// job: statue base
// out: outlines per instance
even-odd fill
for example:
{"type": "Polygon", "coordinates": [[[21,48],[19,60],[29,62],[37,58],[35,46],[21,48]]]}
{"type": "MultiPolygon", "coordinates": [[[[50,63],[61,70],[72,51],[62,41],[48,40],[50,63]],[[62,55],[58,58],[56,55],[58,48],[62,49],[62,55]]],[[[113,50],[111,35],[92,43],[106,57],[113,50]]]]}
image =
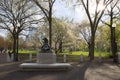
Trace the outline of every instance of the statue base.
{"type": "Polygon", "coordinates": [[[49,64],[56,63],[56,54],[52,53],[38,53],[37,56],[37,63],[44,64],[49,64]]]}
{"type": "Polygon", "coordinates": [[[58,71],[67,70],[72,68],[71,64],[67,63],[56,63],[56,54],[52,53],[38,53],[37,56],[37,63],[24,63],[20,64],[20,67],[22,71],[39,71],[37,70],[44,71],[58,71]]]}

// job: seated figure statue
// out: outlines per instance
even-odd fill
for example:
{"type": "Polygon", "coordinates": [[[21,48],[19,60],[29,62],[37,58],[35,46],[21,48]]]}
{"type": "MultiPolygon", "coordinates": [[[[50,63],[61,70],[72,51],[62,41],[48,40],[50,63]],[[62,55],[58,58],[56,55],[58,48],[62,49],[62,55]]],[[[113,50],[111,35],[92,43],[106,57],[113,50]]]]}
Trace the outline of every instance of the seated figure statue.
{"type": "Polygon", "coordinates": [[[44,40],[43,45],[41,48],[41,51],[39,52],[44,53],[52,53],[51,49],[48,43],[48,39],[47,38],[43,38],[43,42],[44,40]]]}

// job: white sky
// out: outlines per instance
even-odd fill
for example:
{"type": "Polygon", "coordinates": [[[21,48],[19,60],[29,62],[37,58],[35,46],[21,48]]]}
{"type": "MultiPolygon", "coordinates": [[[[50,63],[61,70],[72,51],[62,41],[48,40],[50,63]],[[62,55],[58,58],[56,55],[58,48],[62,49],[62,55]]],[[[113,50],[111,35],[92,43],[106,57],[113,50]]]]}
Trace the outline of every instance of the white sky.
{"type": "MultiPolygon", "coordinates": [[[[80,6],[73,7],[75,6],[73,5],[77,3],[74,2],[77,0],[73,0],[72,4],[68,5],[64,2],[66,1],[56,0],[55,5],[54,3],[54,7],[53,16],[58,17],[56,18],[66,17],[70,19],[71,19],[75,20],[73,21],[79,23],[83,20],[88,20],[88,18],[84,9],[82,5],[80,6]]],[[[96,6],[94,1],[90,0],[93,2],[91,2],[89,8],[90,6],[90,13],[93,14],[94,14],[95,10],[95,6],[96,6]]],[[[103,5],[102,1],[104,0],[101,0],[99,5],[98,6],[98,10],[102,10],[103,9],[103,5]]],[[[108,20],[108,17],[104,17],[105,20],[107,18],[108,20]]]]}
{"type": "Polygon", "coordinates": [[[0,28],[0,36],[5,37],[6,35],[6,31],[2,29],[2,31],[0,28]]]}
{"type": "Polygon", "coordinates": [[[54,7],[53,16],[55,16],[59,18],[63,17],[67,18],[66,17],[70,19],[73,19],[75,23],[76,22],[81,22],[79,21],[83,20],[87,18],[83,8],[81,7],[83,6],[79,6],[73,7],[73,5],[66,5],[66,4],[63,0],[63,2],[59,0],[56,0],[55,5],[54,3],[54,7]]]}

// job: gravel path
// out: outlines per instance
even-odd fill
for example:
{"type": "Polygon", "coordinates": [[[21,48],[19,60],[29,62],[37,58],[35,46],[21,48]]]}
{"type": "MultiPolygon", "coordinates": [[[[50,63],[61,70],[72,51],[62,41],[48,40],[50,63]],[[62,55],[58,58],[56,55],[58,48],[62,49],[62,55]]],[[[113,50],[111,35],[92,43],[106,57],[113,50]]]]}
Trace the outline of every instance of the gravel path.
{"type": "Polygon", "coordinates": [[[75,63],[71,63],[73,67],[72,68],[71,70],[67,71],[55,71],[57,72],[53,71],[54,72],[50,71],[49,72],[47,71],[20,71],[19,64],[23,63],[21,62],[15,62],[13,63],[8,63],[0,64],[0,80],[120,80],[120,66],[119,64],[115,64],[111,62],[112,63],[101,63],[91,62],[75,63]]]}

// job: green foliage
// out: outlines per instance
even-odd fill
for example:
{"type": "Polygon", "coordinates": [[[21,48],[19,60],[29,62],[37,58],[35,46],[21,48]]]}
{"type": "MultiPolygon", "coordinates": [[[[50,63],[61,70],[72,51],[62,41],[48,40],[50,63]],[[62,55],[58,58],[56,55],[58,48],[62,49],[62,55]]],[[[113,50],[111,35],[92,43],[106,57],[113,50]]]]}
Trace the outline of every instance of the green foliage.
{"type": "Polygon", "coordinates": [[[117,24],[116,29],[116,38],[118,49],[119,52],[120,50],[120,24],[117,24]]]}
{"type": "MultiPolygon", "coordinates": [[[[73,51],[72,54],[71,54],[67,51],[66,51],[63,53],[62,54],[74,55],[81,55],[81,54],[85,56],[88,56],[89,52],[76,51],[73,51]]],[[[110,57],[111,55],[111,53],[105,52],[95,52],[95,57],[98,57],[100,55],[103,57],[110,57]]]]}
{"type": "Polygon", "coordinates": [[[111,50],[110,49],[110,28],[107,26],[102,26],[98,27],[98,28],[96,36],[95,45],[95,50],[98,52],[103,52],[111,50]]]}

